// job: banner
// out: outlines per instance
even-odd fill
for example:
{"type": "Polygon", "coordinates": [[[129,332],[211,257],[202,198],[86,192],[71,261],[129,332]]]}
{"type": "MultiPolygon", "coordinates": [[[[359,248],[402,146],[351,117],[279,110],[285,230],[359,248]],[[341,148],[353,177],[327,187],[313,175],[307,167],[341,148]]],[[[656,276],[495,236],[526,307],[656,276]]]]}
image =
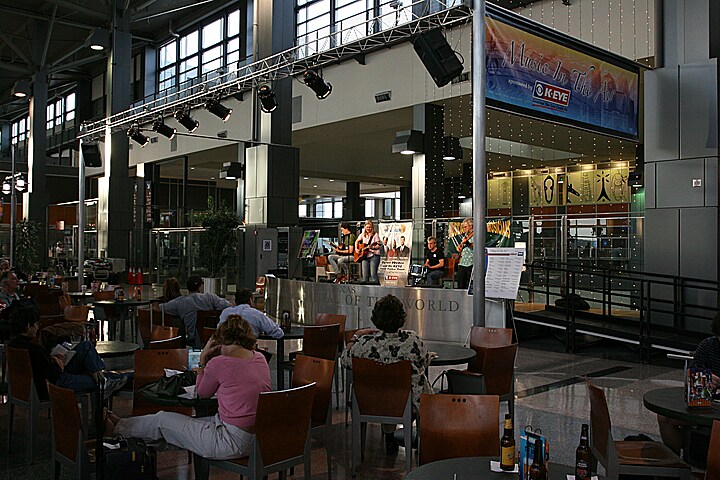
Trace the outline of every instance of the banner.
{"type": "Polygon", "coordinates": [[[317,247],[320,231],[321,230],[307,230],[303,232],[301,244],[298,255],[298,258],[304,258],[306,259],[313,258],[317,247]]]}
{"type": "Polygon", "coordinates": [[[381,223],[378,227],[378,233],[383,244],[382,256],[378,270],[378,275],[381,286],[403,286],[407,285],[407,279],[410,263],[410,257],[412,249],[412,222],[400,222],[398,223],[381,223]]]}
{"type": "MultiPolygon", "coordinates": [[[[486,222],[486,247],[514,247],[514,238],[511,233],[511,216],[486,222]]],[[[447,251],[447,255],[458,257],[460,252],[458,252],[457,248],[464,237],[461,227],[462,222],[449,222],[448,226],[447,251]]]]}
{"type": "Polygon", "coordinates": [[[486,94],[489,101],[499,102],[520,108],[530,115],[559,118],[593,130],[616,134],[632,139],[638,139],[638,93],[639,73],[602,60],[535,35],[492,18],[488,18],[486,34],[487,69],[486,94]]]}

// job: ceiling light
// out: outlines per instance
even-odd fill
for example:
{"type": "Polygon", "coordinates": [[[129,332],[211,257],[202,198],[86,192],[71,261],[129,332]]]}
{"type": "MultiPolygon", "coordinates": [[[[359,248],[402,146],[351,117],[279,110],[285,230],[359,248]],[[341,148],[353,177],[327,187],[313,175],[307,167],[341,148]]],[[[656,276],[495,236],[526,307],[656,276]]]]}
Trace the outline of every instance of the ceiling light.
{"type": "Polygon", "coordinates": [[[308,177],[303,177],[304,180],[308,180],[310,178],[308,177]]]}
{"type": "Polygon", "coordinates": [[[97,51],[101,51],[105,49],[110,47],[110,35],[108,30],[101,28],[97,28],[92,31],[86,39],[85,44],[91,49],[97,51]]]}
{"type": "Polygon", "coordinates": [[[211,113],[225,122],[229,119],[232,113],[232,109],[228,108],[223,105],[216,99],[212,99],[207,100],[205,104],[205,108],[211,113]]]}
{"type": "Polygon", "coordinates": [[[11,90],[11,95],[20,98],[25,98],[31,94],[30,81],[26,79],[20,79],[15,82],[11,90]]]}
{"type": "Polygon", "coordinates": [[[127,136],[133,140],[137,143],[142,147],[145,147],[151,140],[141,132],[138,124],[134,124],[127,130],[127,136]]]}
{"type": "Polygon", "coordinates": [[[190,167],[191,170],[195,170],[195,167],[190,167]]]}
{"type": "Polygon", "coordinates": [[[317,185],[313,185],[314,189],[315,188],[319,187],[317,185]]]}
{"type": "Polygon", "coordinates": [[[266,113],[269,113],[275,110],[278,106],[275,92],[272,90],[271,86],[267,84],[263,84],[258,87],[258,93],[257,93],[260,104],[261,110],[266,113]]]}
{"type": "Polygon", "coordinates": [[[400,153],[406,155],[411,155],[418,152],[422,153],[424,150],[424,140],[422,132],[414,130],[397,131],[395,140],[392,146],[392,153],[400,153]]]}
{"type": "Polygon", "coordinates": [[[152,125],[152,130],[164,136],[169,139],[173,139],[176,133],[176,129],[168,126],[165,124],[163,118],[159,115],[152,125]]]}
{"type": "Polygon", "coordinates": [[[332,179],[329,179],[329,182],[333,182],[336,180],[332,179]]]}
{"type": "Polygon", "coordinates": [[[460,145],[460,138],[451,136],[447,136],[443,138],[443,160],[450,161],[458,160],[463,158],[463,153],[462,149],[460,145]]]}
{"type": "Polygon", "coordinates": [[[242,164],[238,162],[225,162],[220,172],[219,177],[229,180],[236,180],[244,178],[244,169],[242,164]]]}
{"type": "Polygon", "coordinates": [[[464,195],[458,195],[458,197],[456,198],[460,199],[464,199],[467,197],[464,195]]]}
{"type": "Polygon", "coordinates": [[[329,96],[332,91],[332,85],[319,76],[317,73],[311,70],[306,70],[303,75],[303,80],[306,85],[314,91],[318,99],[323,99],[329,96]]]}
{"type": "Polygon", "coordinates": [[[11,192],[12,187],[9,181],[7,179],[3,182],[2,187],[2,193],[6,195],[9,195],[11,192]]]}
{"type": "Polygon", "coordinates": [[[404,176],[399,176],[399,179],[404,179],[404,176]]]}
{"type": "Polygon", "coordinates": [[[21,174],[17,174],[15,185],[16,190],[20,192],[24,192],[27,186],[27,183],[25,177],[21,174]]]}
{"type": "Polygon", "coordinates": [[[193,119],[187,110],[183,109],[180,109],[175,112],[174,116],[177,121],[191,133],[195,131],[199,126],[199,121],[193,119]]]}

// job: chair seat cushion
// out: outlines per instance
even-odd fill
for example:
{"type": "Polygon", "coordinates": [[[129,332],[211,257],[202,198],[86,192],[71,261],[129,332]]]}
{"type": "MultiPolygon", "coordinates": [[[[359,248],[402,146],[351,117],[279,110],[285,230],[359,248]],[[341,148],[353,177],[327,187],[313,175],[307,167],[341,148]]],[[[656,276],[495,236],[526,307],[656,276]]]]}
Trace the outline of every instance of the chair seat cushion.
{"type": "Polygon", "coordinates": [[[649,441],[614,441],[620,465],[651,465],[667,467],[690,468],[678,456],[662,443],[649,441]]]}

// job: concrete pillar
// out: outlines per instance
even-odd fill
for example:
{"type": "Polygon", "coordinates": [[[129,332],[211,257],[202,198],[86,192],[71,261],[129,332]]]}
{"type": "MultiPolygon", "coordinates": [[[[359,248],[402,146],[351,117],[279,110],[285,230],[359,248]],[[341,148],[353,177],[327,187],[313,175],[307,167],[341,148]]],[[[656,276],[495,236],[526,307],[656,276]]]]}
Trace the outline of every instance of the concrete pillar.
{"type": "MultiPolygon", "coordinates": [[[[413,107],[413,129],[423,132],[424,138],[424,153],[417,153],[413,155],[412,179],[412,217],[416,220],[424,220],[428,218],[438,218],[444,216],[444,194],[443,190],[444,174],[444,166],[442,156],[443,128],[443,107],[431,104],[421,104],[413,107]]],[[[416,232],[416,238],[423,238],[430,234],[428,229],[416,232]]]]}
{"type": "Polygon", "coordinates": [[[11,125],[8,121],[7,123],[0,123],[0,156],[10,156],[11,136],[11,125]]]}
{"type": "Polygon", "coordinates": [[[343,206],[343,220],[347,220],[356,221],[364,218],[364,210],[360,195],[360,182],[346,182],[346,195],[343,206]]]}

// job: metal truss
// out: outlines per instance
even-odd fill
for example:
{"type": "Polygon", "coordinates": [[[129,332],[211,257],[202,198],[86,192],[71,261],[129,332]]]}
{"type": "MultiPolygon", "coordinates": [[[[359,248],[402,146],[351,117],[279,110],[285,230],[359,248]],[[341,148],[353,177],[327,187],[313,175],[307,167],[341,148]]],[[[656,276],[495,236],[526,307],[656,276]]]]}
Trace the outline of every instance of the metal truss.
{"type": "Polygon", "coordinates": [[[332,46],[345,36],[358,36],[360,31],[371,31],[383,25],[383,16],[396,18],[394,13],[371,19],[360,25],[330,34],[326,37],[295,47],[226,73],[219,74],[202,82],[97,121],[84,123],[77,138],[89,141],[104,135],[108,128],[113,131],[136,124],[143,125],[153,122],[156,118],[172,116],[178,109],[199,107],[211,98],[219,99],[251,90],[261,84],[280,80],[301,74],[310,69],[316,69],[353,58],[361,61],[364,54],[406,41],[421,33],[440,27],[447,28],[471,21],[472,12],[465,2],[457,6],[448,6],[459,2],[447,0],[436,2],[442,7],[448,7],[436,12],[416,17],[407,23],[391,26],[386,29],[344,44],[332,46]],[[313,54],[307,54],[311,44],[329,48],[313,54]]]}

